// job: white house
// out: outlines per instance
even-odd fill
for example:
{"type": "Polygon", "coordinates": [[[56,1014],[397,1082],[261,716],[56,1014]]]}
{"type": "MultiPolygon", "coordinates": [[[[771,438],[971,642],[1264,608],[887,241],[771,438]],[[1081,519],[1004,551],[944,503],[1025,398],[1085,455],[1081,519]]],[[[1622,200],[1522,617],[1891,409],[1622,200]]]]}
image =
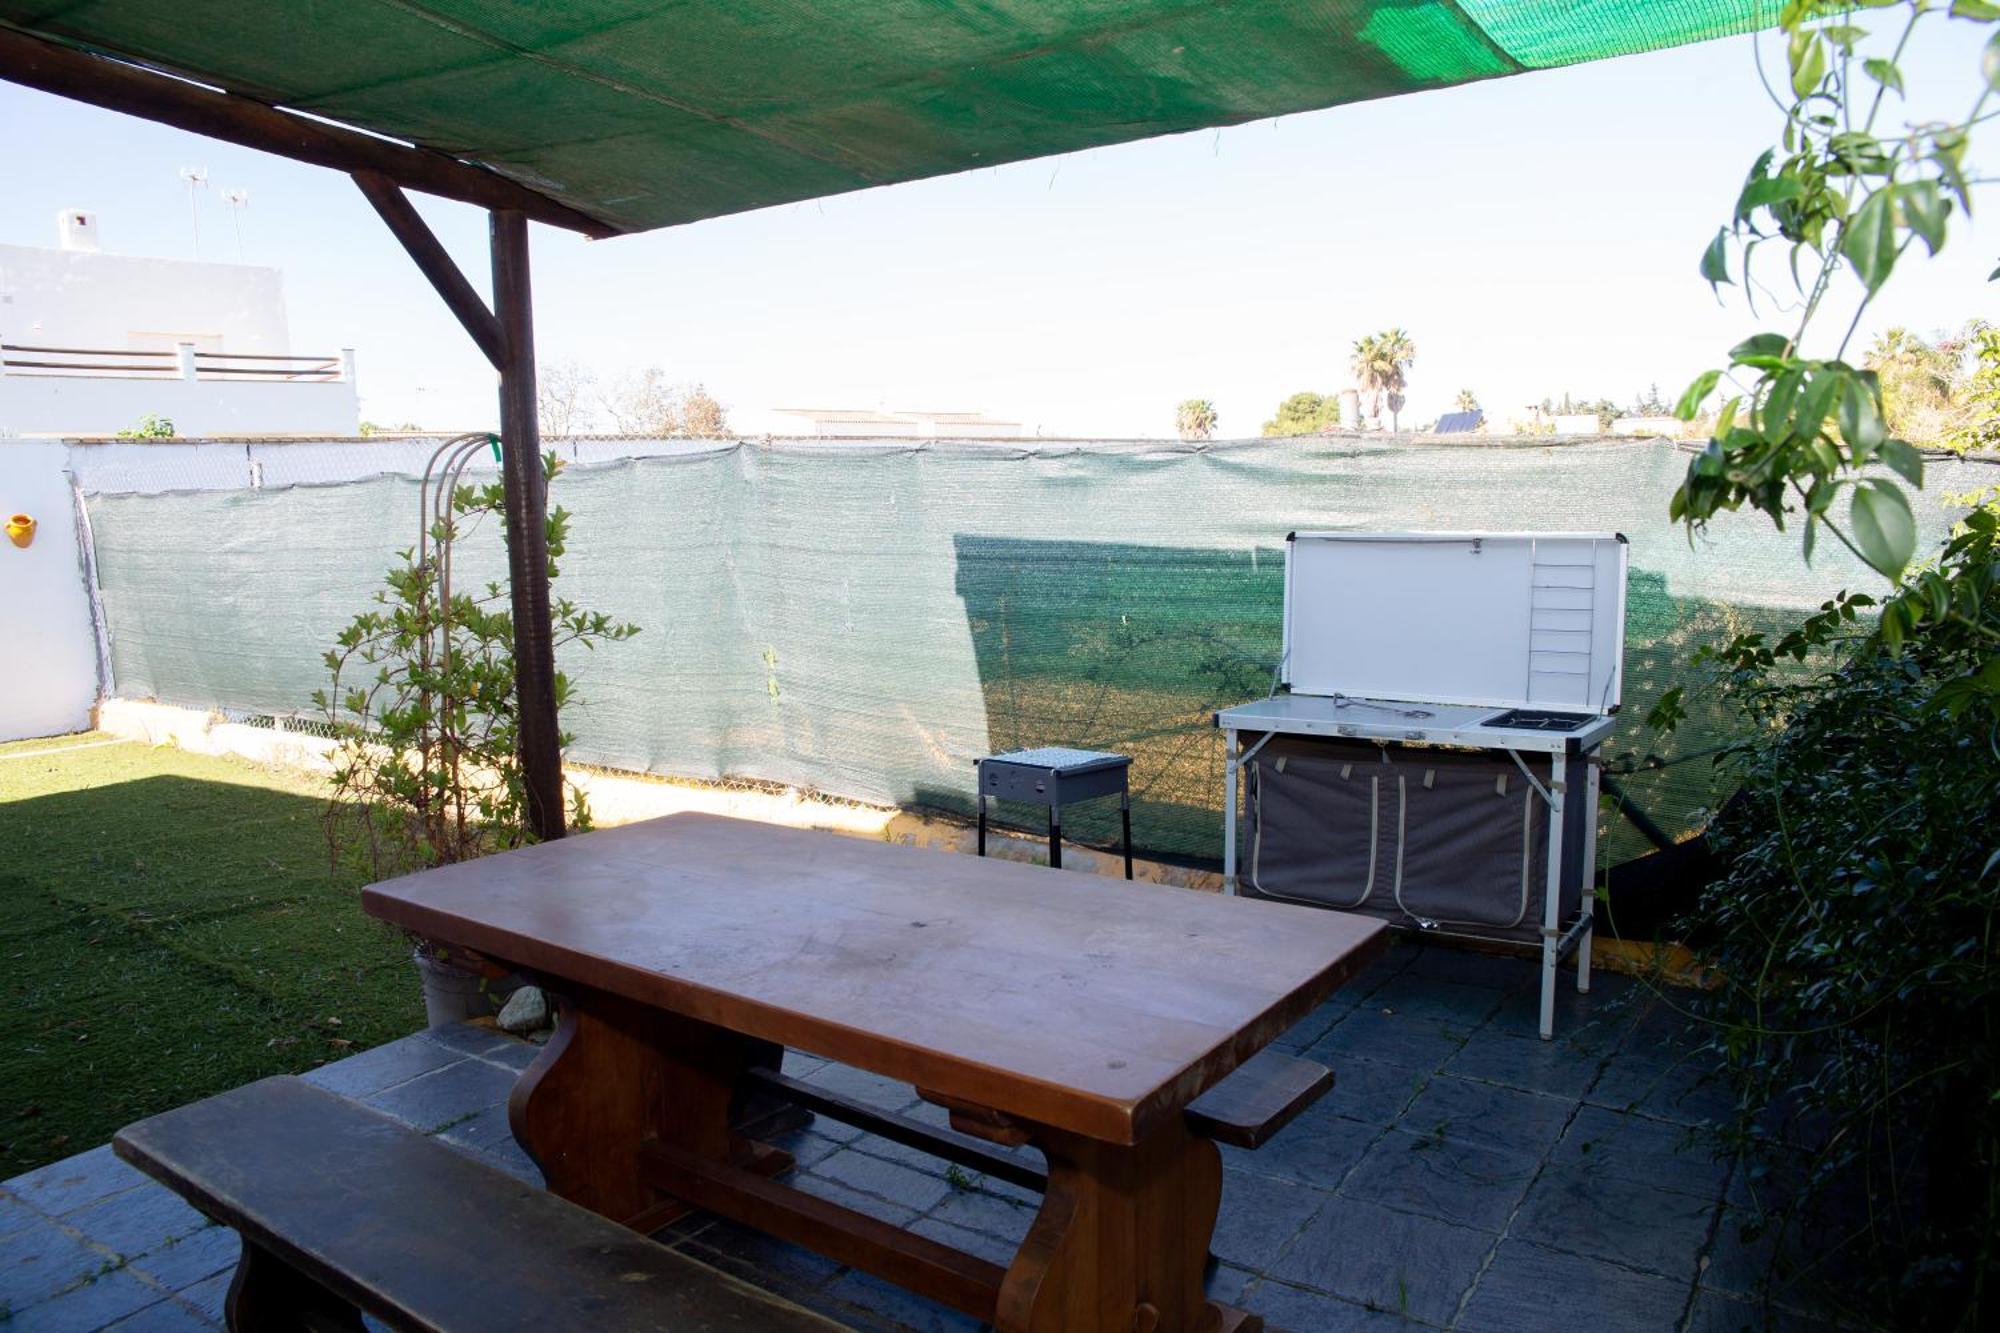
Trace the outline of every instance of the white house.
{"type": "Polygon", "coordinates": [[[797,418],[808,424],[807,434],[825,438],[858,438],[981,439],[1018,438],[1024,434],[1022,423],[991,419],[978,412],[944,411],[893,411],[866,409],[774,408],[781,415],[797,418]]]}
{"type": "Polygon", "coordinates": [[[291,349],[280,271],[269,267],[106,254],[100,248],[97,217],[86,210],[58,214],[59,248],[0,245],[0,436],[103,436],[134,428],[147,416],[166,418],[181,435],[353,435],[360,425],[352,351],[296,356],[291,349]]]}

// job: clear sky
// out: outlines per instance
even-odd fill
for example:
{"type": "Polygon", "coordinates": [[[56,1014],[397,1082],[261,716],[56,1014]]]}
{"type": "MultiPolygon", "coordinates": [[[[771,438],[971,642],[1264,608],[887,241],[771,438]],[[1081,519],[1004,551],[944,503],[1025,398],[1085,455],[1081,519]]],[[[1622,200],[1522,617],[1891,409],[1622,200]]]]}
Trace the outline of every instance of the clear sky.
{"type": "MultiPolygon", "coordinates": [[[[641,365],[709,386],[741,430],[784,430],[771,408],[804,405],[981,410],[1052,434],[1169,435],[1180,398],[1212,398],[1225,435],[1252,435],[1287,393],[1344,387],[1347,348],[1362,333],[1400,323],[1419,345],[1405,421],[1427,421],[1467,387],[1497,415],[1563,392],[1627,402],[1655,381],[1669,398],[1757,324],[1734,296],[1721,308],[1695,274],[1696,259],[1780,118],[1760,88],[1748,39],[1740,39],[913,183],[601,242],[535,229],[537,332],[542,358],[576,358],[608,377],[641,365]]],[[[235,232],[217,190],[247,188],[242,258],[284,270],[295,351],[357,348],[364,417],[441,428],[489,426],[496,415],[491,372],[347,179],[335,174],[0,84],[0,241],[52,245],[57,209],[95,208],[109,251],[191,256],[194,232],[180,167],[206,165],[214,188],[198,199],[204,258],[235,259],[235,232]]],[[[1969,225],[1959,219],[1944,255],[1899,273],[1865,332],[1896,322],[1927,330],[2000,315],[2000,287],[1984,281],[2000,256],[1992,205],[1969,225]]],[[[1905,60],[1912,85],[1941,84],[1960,110],[1976,85],[1979,29],[1938,19],[1905,60]]],[[[484,215],[467,206],[414,197],[476,284],[485,286],[484,215]]]]}

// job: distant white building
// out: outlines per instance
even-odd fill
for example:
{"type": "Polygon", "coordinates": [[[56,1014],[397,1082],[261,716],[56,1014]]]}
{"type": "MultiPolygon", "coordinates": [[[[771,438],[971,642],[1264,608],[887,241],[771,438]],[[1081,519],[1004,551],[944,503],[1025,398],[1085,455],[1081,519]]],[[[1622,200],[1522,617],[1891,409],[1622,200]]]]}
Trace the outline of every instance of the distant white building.
{"type": "Polygon", "coordinates": [[[181,435],[353,435],[359,428],[353,350],[305,356],[292,354],[280,271],[268,267],[105,254],[99,247],[97,217],[88,211],[70,210],[58,215],[59,249],[0,244],[0,436],[93,436],[133,429],[147,415],[167,418],[181,435]]]}
{"type": "Polygon", "coordinates": [[[1019,438],[1024,434],[1022,423],[991,419],[978,412],[795,408],[774,410],[781,415],[801,420],[808,428],[803,433],[825,438],[887,438],[954,439],[1019,438]]]}

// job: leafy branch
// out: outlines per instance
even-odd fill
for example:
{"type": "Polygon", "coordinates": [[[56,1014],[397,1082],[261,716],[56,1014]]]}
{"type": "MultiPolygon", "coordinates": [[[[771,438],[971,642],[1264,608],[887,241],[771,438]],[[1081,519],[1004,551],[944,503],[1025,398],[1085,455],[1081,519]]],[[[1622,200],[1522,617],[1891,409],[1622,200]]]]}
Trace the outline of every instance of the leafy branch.
{"type": "MultiPolygon", "coordinates": [[[[1987,106],[2000,89],[2000,31],[1986,40],[1962,116],[1887,126],[1887,111],[1906,100],[1903,58],[1918,24],[1941,19],[1933,0],[1789,0],[1780,15],[1789,79],[1772,93],[1785,114],[1780,143],[1760,156],[1743,183],[1731,216],[1702,253],[1700,271],[1714,289],[1740,283],[1756,313],[1755,256],[1767,244],[1781,250],[1801,302],[1790,330],[1758,332],[1731,349],[1728,368],[1706,371],[1689,386],[1676,411],[1692,421],[1727,377],[1731,389],[1719,407],[1709,443],[1692,462],[1671,503],[1672,517],[1699,531],[1718,513],[1753,507],[1783,529],[1790,515],[1801,518],[1804,554],[1810,561],[1822,529],[1892,581],[1902,575],[1915,555],[1916,525],[1906,489],[1923,485],[1923,458],[1909,442],[1889,435],[1878,376],[1845,359],[1863,316],[1913,245],[1934,256],[1944,247],[1954,215],[1970,215],[1981,178],[1967,176],[1967,151],[1974,128],[1995,114],[1987,106]],[[1819,320],[1845,300],[1843,330],[1828,356],[1807,356],[1802,350],[1819,320]],[[1901,10],[1902,22],[1887,33],[1874,33],[1853,21],[1866,11],[1901,10]],[[1845,496],[1846,523],[1835,517],[1845,496]]],[[[1952,0],[1947,21],[1992,25],[2000,21],[2000,6],[1983,0],[1952,0]]]]}

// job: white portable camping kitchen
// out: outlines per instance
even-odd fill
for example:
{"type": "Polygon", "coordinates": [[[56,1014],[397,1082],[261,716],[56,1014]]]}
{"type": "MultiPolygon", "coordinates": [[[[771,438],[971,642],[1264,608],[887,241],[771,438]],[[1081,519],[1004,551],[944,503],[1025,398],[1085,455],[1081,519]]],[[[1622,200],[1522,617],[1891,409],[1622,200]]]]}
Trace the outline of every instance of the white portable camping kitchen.
{"type": "Polygon", "coordinates": [[[1589,987],[1598,774],[1597,751],[1613,727],[1622,689],[1627,547],[1620,534],[1299,532],[1288,535],[1282,653],[1271,696],[1217,712],[1214,723],[1225,732],[1225,890],[1367,912],[1448,935],[1539,940],[1541,956],[1540,1036],[1552,1037],[1557,964],[1573,948],[1580,992],[1589,987]],[[1238,878],[1239,788],[1247,793],[1251,872],[1247,886],[1238,878]],[[1531,917],[1535,880],[1542,887],[1539,925],[1531,917]]]}

